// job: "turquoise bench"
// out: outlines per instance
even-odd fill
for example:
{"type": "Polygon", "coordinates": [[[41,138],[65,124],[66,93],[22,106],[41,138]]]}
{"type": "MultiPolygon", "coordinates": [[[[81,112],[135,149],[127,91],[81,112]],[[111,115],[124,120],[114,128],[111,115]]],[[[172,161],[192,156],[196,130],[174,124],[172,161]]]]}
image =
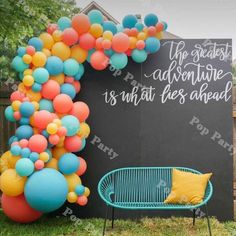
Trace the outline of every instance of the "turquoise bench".
{"type": "Polygon", "coordinates": [[[202,174],[200,172],[189,168],[181,167],[132,167],[128,168],[122,168],[113,170],[102,177],[98,185],[98,192],[102,200],[106,203],[107,207],[103,230],[103,235],[105,234],[106,222],[108,215],[109,206],[112,206],[112,229],[114,225],[114,208],[138,210],[138,209],[163,210],[191,210],[193,213],[193,225],[195,224],[196,210],[204,206],[207,219],[209,234],[211,236],[211,231],[210,222],[208,214],[207,203],[211,197],[213,192],[213,188],[211,182],[209,181],[206,189],[204,199],[202,203],[195,205],[166,204],[163,202],[171,191],[172,179],[172,169],[175,168],[184,171],[198,174],[202,174]]]}

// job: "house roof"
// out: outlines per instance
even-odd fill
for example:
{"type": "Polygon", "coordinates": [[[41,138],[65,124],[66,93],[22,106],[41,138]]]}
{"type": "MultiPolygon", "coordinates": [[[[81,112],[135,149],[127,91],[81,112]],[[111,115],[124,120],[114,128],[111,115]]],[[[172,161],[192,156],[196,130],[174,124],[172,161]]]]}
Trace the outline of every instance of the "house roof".
{"type": "MultiPolygon", "coordinates": [[[[106,18],[111,21],[115,23],[115,24],[119,24],[120,22],[112,16],[102,7],[97,3],[95,1],[91,1],[86,7],[81,10],[82,13],[86,14],[90,11],[94,9],[101,11],[106,18]]],[[[163,39],[180,39],[180,37],[169,32],[165,31],[164,33],[163,31],[163,39]]],[[[141,19],[141,16],[139,13],[140,17],[141,19]]]]}

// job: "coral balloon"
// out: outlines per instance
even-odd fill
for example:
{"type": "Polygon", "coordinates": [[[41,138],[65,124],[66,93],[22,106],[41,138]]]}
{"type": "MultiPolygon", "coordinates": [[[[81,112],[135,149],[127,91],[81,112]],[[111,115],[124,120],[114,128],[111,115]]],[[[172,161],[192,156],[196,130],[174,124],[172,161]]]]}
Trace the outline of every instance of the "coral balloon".
{"type": "Polygon", "coordinates": [[[68,28],[64,30],[62,36],[62,40],[66,45],[70,46],[74,44],[78,41],[78,34],[75,29],[71,28],[68,28]]]}
{"type": "Polygon", "coordinates": [[[88,50],[92,49],[95,45],[95,39],[90,33],[86,33],[82,35],[81,34],[79,44],[81,48],[85,49],[83,50],[88,50]]]}
{"type": "Polygon", "coordinates": [[[41,212],[37,211],[30,206],[27,202],[23,194],[20,195],[15,197],[9,196],[8,196],[5,194],[3,194],[1,203],[2,203],[3,212],[12,220],[19,223],[29,223],[34,221],[40,218],[42,214],[41,212]]]}
{"type": "Polygon", "coordinates": [[[47,81],[47,82],[43,84],[41,93],[44,98],[52,100],[53,99],[60,93],[60,88],[59,84],[55,81],[54,80],[51,80],[47,81]]]}
{"type": "Polygon", "coordinates": [[[59,95],[58,95],[54,98],[53,103],[54,109],[59,113],[66,113],[70,111],[72,109],[73,105],[72,99],[67,95],[65,94],[61,94],[59,95]]]}
{"type": "Polygon", "coordinates": [[[76,136],[66,137],[64,143],[64,147],[65,147],[67,151],[72,152],[77,152],[81,149],[82,145],[82,140],[79,136],[75,135],[76,136]]]}
{"type": "Polygon", "coordinates": [[[84,174],[86,172],[87,166],[86,162],[83,158],[79,157],[78,156],[79,160],[79,164],[80,162],[79,168],[76,172],[77,175],[80,176],[84,174]]]}
{"type": "Polygon", "coordinates": [[[109,62],[109,58],[101,51],[96,51],[91,55],[90,62],[91,64],[94,69],[99,70],[103,70],[107,67],[109,62]]]}
{"type": "Polygon", "coordinates": [[[83,14],[79,14],[75,15],[72,19],[72,27],[76,30],[79,35],[80,35],[89,31],[90,27],[90,23],[89,18],[87,15],[83,14]]]}
{"type": "Polygon", "coordinates": [[[43,110],[41,111],[35,112],[34,115],[34,121],[35,127],[42,129],[45,129],[49,123],[53,120],[53,117],[50,112],[46,111],[47,110],[43,110]]]}
{"type": "Polygon", "coordinates": [[[69,113],[70,114],[76,117],[77,117],[77,118],[80,122],[84,122],[88,117],[90,112],[89,109],[88,105],[86,103],[79,101],[74,103],[72,108],[69,113]]]}
{"type": "Polygon", "coordinates": [[[29,140],[28,147],[29,147],[31,151],[40,153],[46,150],[47,146],[48,143],[46,138],[43,135],[37,134],[33,135],[29,140]]]}
{"type": "Polygon", "coordinates": [[[129,38],[126,34],[122,33],[119,33],[115,35],[112,39],[112,49],[117,52],[125,52],[129,47],[130,43],[129,38]]]}

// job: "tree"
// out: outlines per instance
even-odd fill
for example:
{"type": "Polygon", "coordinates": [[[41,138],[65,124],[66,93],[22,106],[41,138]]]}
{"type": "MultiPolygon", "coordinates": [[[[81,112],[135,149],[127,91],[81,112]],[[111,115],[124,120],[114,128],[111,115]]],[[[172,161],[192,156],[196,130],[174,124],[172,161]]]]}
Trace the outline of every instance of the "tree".
{"type": "Polygon", "coordinates": [[[66,16],[70,17],[80,11],[76,6],[75,0],[41,0],[43,1],[35,0],[1,0],[0,3],[0,71],[0,80],[5,80],[11,77],[17,80],[15,72],[11,69],[10,65],[12,58],[16,55],[16,51],[19,45],[26,45],[28,39],[35,35],[39,35],[41,31],[45,29],[48,24],[56,22],[62,16],[66,16]]]}

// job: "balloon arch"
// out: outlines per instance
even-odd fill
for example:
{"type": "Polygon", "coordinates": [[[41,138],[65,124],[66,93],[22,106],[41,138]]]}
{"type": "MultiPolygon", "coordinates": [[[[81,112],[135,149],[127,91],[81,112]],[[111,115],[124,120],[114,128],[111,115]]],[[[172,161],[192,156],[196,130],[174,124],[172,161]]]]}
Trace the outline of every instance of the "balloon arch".
{"type": "Polygon", "coordinates": [[[125,15],[121,25],[115,25],[112,21],[107,21],[99,10],[91,10],[88,15],[82,14],[75,15],[72,20],[66,17],[60,18],[56,24],[50,24],[45,32],[41,33],[39,37],[34,37],[29,40],[27,47],[20,47],[17,51],[17,55],[12,62],[12,67],[19,73],[19,77],[22,82],[18,85],[18,90],[13,92],[10,97],[11,105],[6,108],[5,115],[8,120],[19,124],[14,136],[9,139],[10,150],[4,153],[1,157],[0,167],[1,175],[2,207],[5,214],[14,221],[25,223],[35,221],[44,213],[51,212],[61,207],[65,202],[76,203],[82,206],[86,205],[90,192],[88,188],[82,185],[80,177],[87,170],[86,160],[72,153],[80,152],[85,146],[90,129],[86,121],[89,115],[89,106],[82,101],[72,102],[81,87],[79,82],[84,72],[83,62],[87,61],[96,70],[103,70],[110,64],[117,69],[123,69],[127,64],[129,55],[137,64],[145,61],[148,54],[157,52],[160,47],[160,40],[167,27],[166,22],[159,22],[156,14],[148,14],[144,20],[144,24],[138,21],[135,15],[125,15]]]}

